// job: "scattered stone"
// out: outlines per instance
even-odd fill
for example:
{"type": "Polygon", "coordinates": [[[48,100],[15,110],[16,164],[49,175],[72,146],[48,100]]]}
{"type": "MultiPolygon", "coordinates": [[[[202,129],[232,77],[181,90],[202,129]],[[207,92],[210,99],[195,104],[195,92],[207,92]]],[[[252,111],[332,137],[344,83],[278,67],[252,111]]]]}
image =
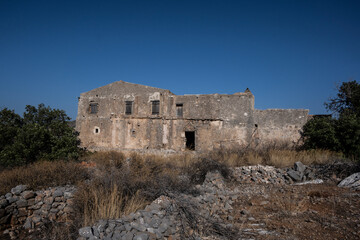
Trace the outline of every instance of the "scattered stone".
{"type": "Polygon", "coordinates": [[[28,202],[24,199],[18,199],[20,200],[16,201],[16,204],[18,208],[27,207],[28,206],[28,202]]]}
{"type": "Polygon", "coordinates": [[[7,199],[1,199],[0,202],[0,208],[4,208],[9,205],[9,203],[7,199]]]}
{"type": "Polygon", "coordinates": [[[320,179],[314,179],[316,180],[312,180],[298,183],[292,184],[295,185],[300,185],[315,184],[322,184],[324,181],[320,179]]]}
{"type": "Polygon", "coordinates": [[[26,200],[34,197],[35,195],[36,194],[32,191],[25,191],[21,193],[21,195],[25,200],[26,198],[26,200]]]}
{"type": "Polygon", "coordinates": [[[19,195],[28,188],[27,187],[26,185],[19,185],[11,189],[11,193],[15,195],[19,195]]]}
{"type": "Polygon", "coordinates": [[[360,172],[356,173],[355,173],[346,178],[339,183],[338,186],[341,187],[351,188],[355,190],[360,190],[360,172]]]}
{"type": "Polygon", "coordinates": [[[295,162],[294,165],[294,170],[300,173],[300,175],[303,175],[306,168],[306,167],[303,163],[298,161],[299,162],[295,162]]]}
{"type": "Polygon", "coordinates": [[[46,197],[48,198],[44,198],[44,203],[48,204],[52,204],[54,202],[54,198],[52,197],[46,197]]]}
{"type": "MultiPolygon", "coordinates": [[[[136,239],[140,240],[157,239],[184,239],[183,232],[195,239],[200,239],[197,231],[215,226],[219,227],[215,231],[229,231],[235,227],[237,220],[246,221],[248,225],[253,225],[249,232],[242,228],[240,232],[246,232],[246,239],[256,239],[256,236],[273,234],[272,230],[267,230],[265,225],[259,225],[258,219],[253,218],[247,210],[236,211],[235,215],[231,214],[233,207],[237,206],[242,199],[238,199],[239,194],[246,194],[246,190],[242,187],[246,184],[230,189],[220,173],[216,171],[207,173],[203,184],[196,186],[197,195],[167,193],[168,196],[161,196],[143,209],[118,219],[106,220],[100,220],[93,225],[79,229],[79,239],[87,240],[94,239],[136,239]],[[196,224],[197,229],[188,224],[196,224]]],[[[36,192],[28,191],[17,186],[13,188],[12,192],[0,197],[0,217],[1,221],[8,214],[4,207],[17,214],[15,220],[20,222],[24,228],[30,230],[40,226],[47,222],[63,218],[67,219],[68,214],[73,214],[74,211],[72,207],[75,188],[59,187],[36,192]],[[9,199],[15,199],[12,203],[9,199]]],[[[292,169],[278,169],[273,167],[260,165],[235,168],[232,173],[237,182],[246,183],[254,182],[264,186],[264,184],[289,184],[295,181],[295,185],[312,184],[318,184],[321,180],[301,182],[305,179],[314,179],[315,171],[298,161],[292,169]]],[[[256,194],[262,198],[257,201],[248,202],[250,204],[264,206],[269,204],[268,197],[259,190],[256,194]]],[[[358,182],[360,174],[349,183],[358,182]]]]}
{"type": "MultiPolygon", "coordinates": [[[[59,195],[59,188],[62,192],[66,189],[70,193],[74,192],[76,189],[72,186],[49,188],[48,190],[32,191],[27,189],[26,185],[20,185],[13,188],[10,193],[0,196],[0,225],[10,224],[11,228],[7,229],[12,239],[17,239],[21,228],[27,229],[31,231],[37,230],[46,223],[54,221],[62,222],[69,221],[73,213],[73,209],[64,199],[56,204],[52,204],[54,199],[52,194],[59,195]],[[60,207],[66,208],[66,212],[60,211],[60,207]],[[42,201],[45,196],[44,203],[42,201]]],[[[71,202],[71,197],[67,200],[71,202]]]]}
{"type": "Polygon", "coordinates": [[[84,227],[80,229],[79,230],[79,235],[82,237],[89,238],[94,236],[93,233],[92,228],[90,227],[84,227]]]}
{"type": "Polygon", "coordinates": [[[52,195],[54,198],[63,196],[64,192],[63,194],[63,189],[59,188],[60,189],[55,190],[53,194],[52,195]]]}
{"type": "Polygon", "coordinates": [[[290,168],[287,172],[287,173],[290,177],[292,179],[295,181],[300,182],[302,179],[302,175],[298,174],[300,173],[291,169],[290,168]]]}
{"type": "Polygon", "coordinates": [[[136,235],[135,236],[133,239],[134,240],[148,240],[149,236],[148,234],[144,233],[140,233],[136,235]]]}

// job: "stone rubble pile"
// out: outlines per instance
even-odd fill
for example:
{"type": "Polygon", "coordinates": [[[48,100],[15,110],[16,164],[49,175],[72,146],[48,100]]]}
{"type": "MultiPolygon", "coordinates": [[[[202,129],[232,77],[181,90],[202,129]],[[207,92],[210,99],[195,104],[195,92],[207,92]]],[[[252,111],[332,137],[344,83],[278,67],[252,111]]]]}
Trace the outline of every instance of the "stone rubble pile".
{"type": "MultiPolygon", "coordinates": [[[[270,236],[275,237],[277,233],[267,229],[251,216],[246,209],[234,210],[236,202],[242,194],[261,194],[265,188],[270,187],[265,184],[284,184],[321,183],[321,181],[315,180],[316,169],[305,166],[300,162],[296,162],[292,168],[282,169],[263,165],[239,167],[232,170],[232,176],[233,184],[228,184],[218,171],[208,172],[203,183],[195,186],[197,194],[169,193],[165,196],[161,196],[144,209],[116,219],[100,220],[92,226],[82,227],[79,231],[78,240],[111,239],[147,240],[154,239],[214,239],[255,239],[259,236],[270,236]],[[236,222],[235,215],[238,221],[249,223],[250,228],[239,229],[235,226],[236,222]],[[251,183],[257,183],[258,188],[250,187],[247,191],[247,186],[255,186],[251,183]]],[[[17,233],[19,226],[28,230],[39,229],[45,224],[53,221],[64,222],[72,219],[73,209],[73,197],[76,190],[74,186],[58,187],[40,191],[29,191],[25,185],[19,185],[6,194],[0,197],[0,225],[9,225],[7,232],[14,238],[17,233]]],[[[359,190],[360,173],[344,181],[338,186],[347,186],[359,190]]]]}
{"type": "MultiPolygon", "coordinates": [[[[84,227],[79,230],[79,240],[108,239],[136,239],[140,240],[155,239],[201,239],[199,234],[211,236],[211,239],[229,239],[241,236],[252,236],[270,234],[276,234],[257,225],[256,220],[249,216],[246,210],[241,213],[246,219],[254,224],[253,229],[246,229],[241,232],[234,232],[231,217],[233,206],[239,195],[243,193],[243,189],[237,187],[229,189],[218,171],[207,173],[205,180],[202,185],[197,185],[196,188],[200,194],[196,196],[183,194],[173,195],[169,193],[168,197],[162,196],[144,209],[118,219],[106,220],[102,220],[98,222],[93,226],[84,227]]],[[[283,169],[263,165],[241,167],[235,168],[232,173],[233,177],[237,182],[246,183],[277,184],[290,184],[307,180],[311,180],[315,178],[315,171],[299,162],[296,162],[293,168],[283,169]]]]}
{"type": "Polygon", "coordinates": [[[341,181],[338,185],[339,187],[343,187],[350,188],[354,190],[360,190],[360,172],[353,174],[341,181]]]}
{"type": "Polygon", "coordinates": [[[269,166],[258,165],[252,166],[248,166],[238,167],[234,169],[233,174],[235,178],[238,182],[244,183],[248,183],[283,184],[291,184],[295,182],[300,182],[310,180],[315,180],[316,170],[305,165],[300,162],[296,162],[293,168],[282,169],[269,166]]]}
{"type": "Polygon", "coordinates": [[[45,224],[52,221],[65,222],[70,219],[73,212],[73,197],[75,190],[75,186],[58,187],[50,188],[46,190],[34,191],[28,190],[27,185],[19,185],[11,189],[11,192],[4,195],[0,196],[0,225],[3,227],[8,226],[6,232],[10,234],[10,236],[15,236],[19,229],[19,227],[23,227],[26,229],[31,229],[40,228],[45,224]]]}
{"type": "Polygon", "coordinates": [[[168,237],[176,234],[177,226],[174,216],[169,215],[166,210],[171,207],[171,201],[168,197],[161,196],[151,204],[144,209],[115,220],[99,220],[94,226],[81,228],[79,232],[80,237],[77,239],[136,239],[140,240],[147,239],[161,239],[164,237],[168,237]]]}
{"type": "MultiPolygon", "coordinates": [[[[238,187],[231,189],[227,187],[221,174],[216,171],[207,173],[204,183],[196,186],[197,190],[201,193],[197,196],[180,194],[169,197],[162,196],[149,205],[144,209],[118,219],[112,220],[101,220],[91,227],[80,228],[78,240],[111,239],[137,240],[160,239],[202,239],[200,236],[208,235],[212,239],[238,239],[239,233],[234,231],[231,216],[233,209],[232,205],[242,191],[238,187]]],[[[255,231],[266,231],[263,229],[258,229],[255,231]]],[[[248,214],[244,211],[244,215],[248,214]]]]}

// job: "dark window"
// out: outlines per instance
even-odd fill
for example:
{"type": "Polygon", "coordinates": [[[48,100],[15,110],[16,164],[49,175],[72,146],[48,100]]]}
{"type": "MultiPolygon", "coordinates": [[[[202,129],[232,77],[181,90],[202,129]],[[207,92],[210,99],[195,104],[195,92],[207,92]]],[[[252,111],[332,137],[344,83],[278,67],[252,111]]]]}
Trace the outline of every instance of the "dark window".
{"type": "Polygon", "coordinates": [[[133,101],[126,101],[125,104],[126,104],[125,113],[127,115],[131,115],[132,113],[133,101]]]}
{"type": "Polygon", "coordinates": [[[195,132],[193,131],[185,131],[186,143],[186,149],[191,150],[195,150],[195,132]]]}
{"type": "Polygon", "coordinates": [[[176,109],[177,115],[178,117],[182,117],[183,115],[183,104],[176,104],[176,109]]]}
{"type": "Polygon", "coordinates": [[[96,114],[98,111],[98,103],[90,103],[89,112],[92,114],[96,114]]]}
{"type": "Polygon", "coordinates": [[[159,115],[160,109],[160,101],[156,100],[157,101],[152,101],[152,115],[159,115]]]}

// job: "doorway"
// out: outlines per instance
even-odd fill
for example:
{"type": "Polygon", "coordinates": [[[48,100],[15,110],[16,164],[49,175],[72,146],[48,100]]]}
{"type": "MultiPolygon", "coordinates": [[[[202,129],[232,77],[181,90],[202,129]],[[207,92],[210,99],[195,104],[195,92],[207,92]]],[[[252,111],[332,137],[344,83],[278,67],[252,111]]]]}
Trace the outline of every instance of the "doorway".
{"type": "Polygon", "coordinates": [[[195,150],[195,132],[193,131],[185,131],[186,143],[186,149],[191,150],[195,150]]]}

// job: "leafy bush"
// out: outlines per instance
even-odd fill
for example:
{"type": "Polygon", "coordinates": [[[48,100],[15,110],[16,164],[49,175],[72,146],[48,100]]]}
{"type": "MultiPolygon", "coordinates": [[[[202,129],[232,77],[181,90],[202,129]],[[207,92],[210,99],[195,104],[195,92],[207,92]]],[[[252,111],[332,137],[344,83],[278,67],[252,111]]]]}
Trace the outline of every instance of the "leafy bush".
{"type": "Polygon", "coordinates": [[[306,123],[303,128],[303,136],[306,140],[304,143],[304,147],[307,149],[327,149],[335,151],[340,151],[340,144],[339,140],[337,136],[337,120],[330,117],[324,117],[320,116],[322,117],[317,117],[313,118],[306,123]]]}
{"type": "Polygon", "coordinates": [[[337,121],[336,130],[337,134],[337,138],[341,147],[341,151],[347,156],[357,158],[360,162],[360,116],[356,118],[356,115],[352,114],[348,114],[350,115],[344,115],[340,118],[337,121]]]}
{"type": "Polygon", "coordinates": [[[78,146],[80,142],[77,138],[77,133],[66,123],[70,119],[63,110],[52,109],[41,103],[38,108],[28,105],[26,106],[26,110],[22,118],[13,111],[6,108],[0,111],[0,129],[2,133],[0,137],[0,166],[7,167],[18,166],[31,163],[43,159],[49,160],[60,159],[75,159],[79,157],[80,150],[78,146]]]}
{"type": "Polygon", "coordinates": [[[304,145],[304,149],[314,149],[318,148],[342,152],[348,157],[358,159],[360,162],[360,84],[355,81],[348,82],[344,82],[339,88],[336,97],[330,99],[329,103],[325,103],[326,108],[335,114],[336,118],[328,117],[316,117],[307,122],[303,127],[304,145]]]}

